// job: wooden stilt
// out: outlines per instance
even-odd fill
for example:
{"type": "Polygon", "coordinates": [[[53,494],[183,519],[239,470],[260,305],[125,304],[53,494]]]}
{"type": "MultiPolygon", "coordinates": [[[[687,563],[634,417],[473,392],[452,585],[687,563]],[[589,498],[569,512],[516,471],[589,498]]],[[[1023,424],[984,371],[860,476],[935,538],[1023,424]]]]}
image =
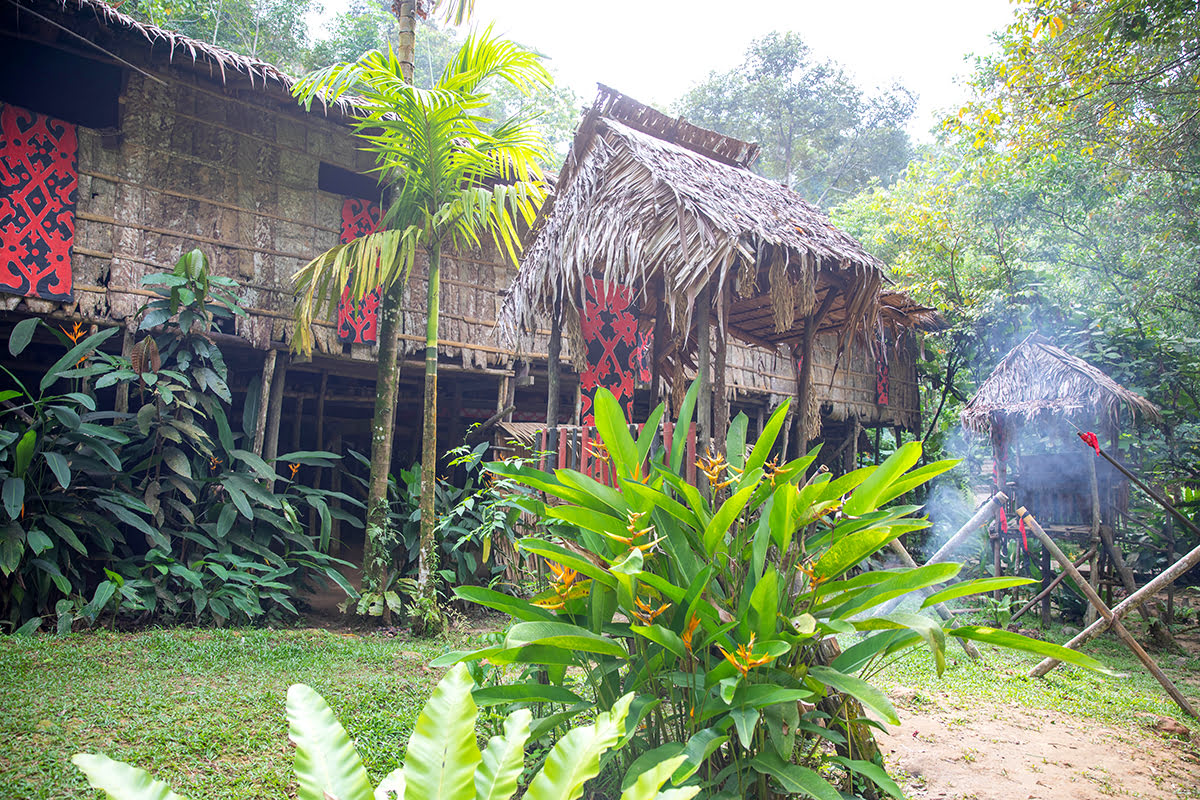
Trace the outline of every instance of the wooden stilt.
{"type": "MultiPolygon", "coordinates": [[[[331,530],[330,552],[334,555],[339,555],[343,548],[341,520],[336,516],[332,519],[331,530]]],[[[330,490],[336,493],[340,493],[342,489],[342,470],[335,468],[330,472],[330,490]]],[[[343,449],[343,441],[341,432],[335,432],[330,441],[330,447],[333,452],[341,453],[343,449]]],[[[331,504],[333,509],[341,509],[341,500],[334,498],[331,504]]]]}
{"type": "Polygon", "coordinates": [[[1097,594],[1090,584],[1084,580],[1072,563],[1045,532],[1037,521],[1022,506],[1017,512],[1020,518],[1024,519],[1027,526],[1078,585],[1101,616],[1106,620],[1119,637],[1159,682],[1167,693],[1179,706],[1186,713],[1194,718],[1200,718],[1200,716],[1188,700],[1162,671],[1097,594]]]}
{"type": "Polygon", "coordinates": [[[714,446],[717,451],[724,453],[730,417],[729,401],[726,392],[726,370],[728,333],[726,329],[730,312],[730,299],[728,285],[718,300],[722,305],[721,324],[717,325],[713,369],[713,398],[715,405],[713,412],[713,430],[714,446]]]}
{"type": "MultiPolygon", "coordinates": [[[[322,371],[318,393],[316,399],[315,450],[323,452],[325,443],[324,433],[325,415],[325,401],[328,385],[328,371],[322,371]]],[[[316,508],[310,508],[309,517],[309,531],[318,531],[319,517],[316,508]]],[[[318,467],[315,471],[313,482],[314,488],[320,489],[325,479],[325,468],[318,467]]]]}
{"type": "MultiPolygon", "coordinates": [[[[1097,477],[1094,459],[1087,458],[1090,495],[1090,531],[1091,543],[1096,554],[1089,563],[1089,570],[1088,581],[1094,593],[1099,585],[1100,561],[1100,503],[1097,477]]],[[[1089,606],[1085,614],[1085,626],[1093,623],[1097,617],[1097,609],[1093,606],[1089,606]]]]}
{"type": "Polygon", "coordinates": [[[812,376],[813,351],[817,330],[841,290],[835,286],[827,290],[826,296],[817,310],[806,318],[800,345],[801,351],[796,390],[796,447],[797,457],[802,456],[808,451],[808,444],[814,436],[814,431],[810,429],[808,411],[813,390],[812,376]]]}
{"type": "Polygon", "coordinates": [[[285,353],[276,359],[275,367],[270,389],[263,451],[262,456],[269,463],[277,457],[283,399],[283,395],[290,358],[289,354],[285,353]]]}
{"type": "MultiPolygon", "coordinates": [[[[1010,618],[1010,622],[1014,622],[1040,602],[1042,604],[1043,626],[1048,625],[1049,614],[1047,610],[1051,593],[1068,576],[1065,571],[1051,578],[1053,571],[1049,549],[1042,547],[1042,563],[1043,581],[1038,595],[1029,601],[1010,618]]],[[[1091,559],[1092,554],[1088,549],[1072,563],[1077,567],[1091,559]]]]}
{"type": "Polygon", "coordinates": [[[253,450],[256,455],[262,455],[266,432],[268,407],[277,356],[277,352],[272,348],[266,352],[262,369],[257,413],[253,446],[253,450]]]}
{"type": "MultiPolygon", "coordinates": [[[[123,381],[117,385],[114,409],[119,414],[127,413],[129,409],[129,382],[123,381]]],[[[132,323],[126,325],[123,333],[121,354],[123,358],[130,359],[135,341],[135,332],[132,323]]]]}
{"type": "Polygon", "coordinates": [[[697,438],[697,450],[700,455],[712,450],[713,421],[712,410],[713,405],[711,347],[711,311],[712,305],[711,288],[707,283],[698,295],[694,312],[697,344],[697,366],[698,394],[696,408],[697,438]]]}
{"type": "Polygon", "coordinates": [[[546,427],[551,428],[558,425],[560,398],[560,383],[561,328],[562,318],[561,299],[555,299],[547,357],[547,396],[546,427]]]}

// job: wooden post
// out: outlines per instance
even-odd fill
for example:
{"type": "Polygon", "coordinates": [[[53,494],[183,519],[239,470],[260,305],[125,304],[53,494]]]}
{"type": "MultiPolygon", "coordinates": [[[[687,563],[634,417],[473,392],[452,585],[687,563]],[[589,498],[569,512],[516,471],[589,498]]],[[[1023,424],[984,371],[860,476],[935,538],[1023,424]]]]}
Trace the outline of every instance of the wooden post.
{"type": "Polygon", "coordinates": [[[1170,697],[1188,714],[1194,718],[1200,718],[1200,716],[1187,699],[1161,670],[1108,607],[1103,602],[1088,582],[1083,581],[1082,577],[1072,563],[1044,531],[1039,524],[1022,506],[1017,512],[1019,517],[1024,519],[1028,529],[1032,531],[1084,593],[1090,602],[1112,627],[1119,637],[1159,682],[1170,697]]]}
{"type": "MultiPolygon", "coordinates": [[[[123,381],[117,386],[114,410],[122,414],[127,413],[129,409],[129,381],[123,381]]],[[[123,334],[121,356],[128,360],[131,356],[135,338],[135,332],[131,322],[126,324],[123,334]]]]}
{"type": "Polygon", "coordinates": [[[295,415],[292,421],[292,438],[290,450],[298,452],[301,448],[303,421],[305,398],[301,396],[296,399],[296,408],[295,415]]]}
{"type": "MultiPolygon", "coordinates": [[[[1091,543],[1096,552],[1089,564],[1088,581],[1094,593],[1099,586],[1100,520],[1100,503],[1097,476],[1094,459],[1088,457],[1087,462],[1090,493],[1090,506],[1091,514],[1090,531],[1091,543]]],[[[1089,606],[1085,614],[1085,626],[1093,623],[1097,617],[1097,609],[1093,606],[1089,606]]]]}
{"type": "MultiPolygon", "coordinates": [[[[1119,620],[1159,592],[1172,585],[1180,577],[1200,563],[1200,546],[1198,546],[1112,609],[1113,618],[1119,620]]],[[[1111,624],[1109,618],[1101,618],[1070,640],[1063,646],[1075,649],[1104,632],[1111,624]]],[[[1040,677],[1045,675],[1061,662],[1047,657],[1029,673],[1031,677],[1040,677]]]]}
{"type": "MultiPolygon", "coordinates": [[[[324,451],[325,398],[328,386],[328,371],[322,371],[318,393],[316,399],[315,451],[324,451]]],[[[316,508],[310,508],[309,519],[309,531],[318,530],[319,518],[316,508]]],[[[324,481],[324,468],[317,467],[315,471],[313,483],[314,488],[320,489],[324,481]]]]}
{"type": "Polygon", "coordinates": [[[267,412],[277,356],[275,348],[269,348],[266,352],[262,369],[259,397],[254,437],[253,448],[254,454],[262,456],[267,423],[267,412]]]}
{"type": "MultiPolygon", "coordinates": [[[[339,555],[343,548],[341,521],[336,515],[331,521],[331,531],[330,552],[334,555],[339,555]]],[[[331,470],[330,489],[336,493],[340,493],[342,488],[342,469],[335,468],[331,470]]],[[[341,432],[335,432],[330,442],[330,446],[333,452],[341,453],[343,449],[343,440],[341,432]]],[[[334,498],[331,505],[335,509],[341,509],[341,500],[334,498]]]]}
{"type": "Polygon", "coordinates": [[[712,403],[713,399],[711,353],[711,312],[712,302],[710,285],[706,283],[698,295],[694,312],[697,343],[697,365],[698,395],[696,407],[697,439],[697,447],[698,455],[702,455],[711,449],[712,430],[712,403]]]}
{"type": "Polygon", "coordinates": [[[560,398],[560,389],[559,385],[560,375],[561,339],[561,299],[556,299],[554,305],[548,349],[547,366],[547,400],[546,425],[548,429],[558,425],[560,398]]]}
{"type": "MultiPolygon", "coordinates": [[[[1165,521],[1165,534],[1167,542],[1167,548],[1168,562],[1173,562],[1177,555],[1175,550],[1176,544],[1174,519],[1172,515],[1168,514],[1165,521]]],[[[1174,623],[1174,607],[1175,593],[1173,585],[1167,589],[1166,624],[1170,625],[1174,623]]],[[[1172,501],[1177,500],[1173,496],[1172,501]]]]}
{"type": "Polygon", "coordinates": [[[269,463],[277,457],[283,397],[290,357],[286,352],[282,357],[275,360],[275,367],[270,389],[269,402],[267,406],[267,416],[264,445],[262,455],[265,461],[269,463]]]}
{"type": "Polygon", "coordinates": [[[726,391],[726,379],[727,343],[728,335],[727,328],[730,312],[730,291],[727,284],[718,300],[722,305],[721,318],[725,324],[717,326],[713,370],[713,398],[715,402],[713,426],[714,445],[717,451],[724,453],[729,424],[730,408],[726,391]]]}
{"type": "MultiPolygon", "coordinates": [[[[660,401],[660,395],[664,394],[663,387],[662,364],[668,349],[668,338],[670,334],[668,325],[667,310],[659,294],[656,307],[651,358],[650,405],[651,409],[655,408],[660,401]]],[[[665,417],[670,418],[670,410],[665,417]]]]}
{"type": "MultiPolygon", "coordinates": [[[[1043,546],[1042,550],[1043,558],[1043,583],[1038,595],[1029,601],[1010,618],[1010,623],[1015,621],[1040,602],[1043,604],[1043,613],[1048,603],[1049,596],[1052,592],[1068,575],[1065,571],[1060,573],[1051,579],[1048,578],[1053,573],[1049,551],[1043,546]]],[[[1076,567],[1088,561],[1092,556],[1091,550],[1084,553],[1073,562],[1076,567]]],[[[1043,626],[1049,623],[1043,622],[1043,626]]],[[[1044,615],[1043,620],[1047,619],[1044,615]]]]}

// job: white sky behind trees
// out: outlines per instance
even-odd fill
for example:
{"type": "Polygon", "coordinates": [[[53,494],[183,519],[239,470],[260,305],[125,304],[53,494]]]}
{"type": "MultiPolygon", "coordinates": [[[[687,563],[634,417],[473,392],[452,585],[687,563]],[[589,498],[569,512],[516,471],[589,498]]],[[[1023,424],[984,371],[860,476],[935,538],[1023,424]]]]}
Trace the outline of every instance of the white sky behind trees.
{"type": "MultiPolygon", "coordinates": [[[[927,131],[939,119],[938,111],[954,108],[967,97],[961,80],[970,74],[973,62],[969,55],[993,51],[992,34],[1006,26],[1013,12],[1009,0],[731,0],[600,0],[476,0],[474,24],[482,26],[494,21],[499,32],[547,55],[549,68],[588,103],[599,81],[643,102],[668,106],[714,71],[723,72],[738,66],[750,41],[773,31],[797,31],[817,58],[837,60],[866,92],[898,82],[918,96],[918,108],[909,132],[919,140],[929,138],[927,131]]],[[[350,0],[324,0],[324,19],[346,9],[350,0]]]]}

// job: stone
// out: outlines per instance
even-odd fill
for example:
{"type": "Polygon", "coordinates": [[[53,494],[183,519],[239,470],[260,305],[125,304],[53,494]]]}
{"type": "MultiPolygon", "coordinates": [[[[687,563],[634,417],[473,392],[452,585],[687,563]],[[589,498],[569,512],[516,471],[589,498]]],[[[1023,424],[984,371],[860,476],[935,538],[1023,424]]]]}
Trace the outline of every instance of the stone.
{"type": "Polygon", "coordinates": [[[1189,728],[1173,718],[1161,716],[1157,720],[1153,726],[1153,729],[1168,736],[1178,736],[1182,738],[1190,738],[1191,733],[1189,728]]]}

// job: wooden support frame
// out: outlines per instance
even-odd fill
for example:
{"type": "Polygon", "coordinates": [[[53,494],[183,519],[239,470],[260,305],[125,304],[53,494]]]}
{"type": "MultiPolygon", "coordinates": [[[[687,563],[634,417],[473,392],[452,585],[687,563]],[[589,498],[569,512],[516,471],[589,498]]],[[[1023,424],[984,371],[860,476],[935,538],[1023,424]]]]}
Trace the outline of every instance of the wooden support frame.
{"type": "Polygon", "coordinates": [[[1131,634],[1103,601],[1088,582],[1084,580],[1071,561],[1045,532],[1035,518],[1022,505],[1017,512],[1019,517],[1049,551],[1085,594],[1090,602],[1113,629],[1118,636],[1158,681],[1165,691],[1179,706],[1183,711],[1193,718],[1200,719],[1200,715],[1187,699],[1162,671],[1131,634]]]}

